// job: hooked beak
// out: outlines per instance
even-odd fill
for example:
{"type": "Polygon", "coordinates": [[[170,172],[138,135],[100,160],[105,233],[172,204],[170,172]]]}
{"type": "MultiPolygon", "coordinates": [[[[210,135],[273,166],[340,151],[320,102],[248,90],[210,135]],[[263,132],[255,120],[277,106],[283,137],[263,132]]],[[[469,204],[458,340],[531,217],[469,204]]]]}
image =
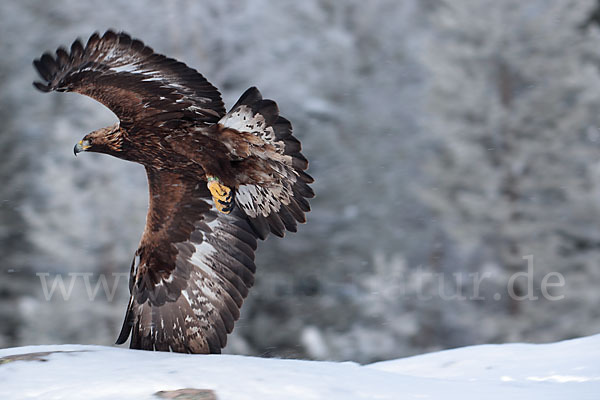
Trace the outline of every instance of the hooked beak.
{"type": "Polygon", "coordinates": [[[74,147],[73,152],[74,150],[74,154],[76,157],[78,153],[85,151],[91,147],[90,142],[87,140],[80,140],[74,147]]]}

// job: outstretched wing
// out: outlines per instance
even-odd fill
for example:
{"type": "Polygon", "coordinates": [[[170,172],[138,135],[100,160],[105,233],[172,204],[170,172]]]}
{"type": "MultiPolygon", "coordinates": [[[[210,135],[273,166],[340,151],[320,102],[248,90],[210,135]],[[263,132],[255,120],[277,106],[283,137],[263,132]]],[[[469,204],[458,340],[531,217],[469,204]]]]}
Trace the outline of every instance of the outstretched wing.
{"type": "Polygon", "coordinates": [[[130,348],[138,349],[198,353],[219,353],[226,343],[226,335],[231,332],[243,301],[254,281],[256,238],[254,232],[239,209],[228,215],[217,212],[212,203],[212,198],[203,182],[189,180],[177,174],[147,168],[150,198],[146,228],[132,265],[130,285],[131,296],[123,328],[116,343],[123,344],[131,334],[130,348]]]}
{"type": "Polygon", "coordinates": [[[78,39],[72,44],[69,52],[63,48],[58,49],[55,56],[47,52],[33,63],[45,82],[34,82],[34,86],[41,91],[71,91],[86,95],[102,103],[114,112],[124,126],[131,126],[139,122],[146,121],[143,125],[155,125],[165,121],[189,117],[195,120],[209,124],[216,122],[226,113],[219,91],[199,73],[183,63],[156,53],[140,41],[124,33],[116,33],[109,30],[101,37],[95,32],[89,39],[85,47],[78,39]]]}
{"type": "Polygon", "coordinates": [[[314,197],[314,193],[309,185],[314,179],[304,171],[308,168],[308,160],[301,154],[301,142],[293,136],[291,123],[279,114],[278,106],[273,100],[263,99],[257,88],[251,87],[244,93],[233,107],[218,123],[222,138],[233,137],[234,142],[240,143],[239,137],[244,139],[240,141],[248,145],[232,149],[234,153],[239,151],[245,160],[236,165],[238,176],[245,176],[254,183],[241,185],[236,189],[235,201],[248,217],[248,221],[262,240],[270,233],[283,237],[286,230],[296,232],[297,222],[306,222],[305,213],[311,210],[307,199],[314,197]]]}

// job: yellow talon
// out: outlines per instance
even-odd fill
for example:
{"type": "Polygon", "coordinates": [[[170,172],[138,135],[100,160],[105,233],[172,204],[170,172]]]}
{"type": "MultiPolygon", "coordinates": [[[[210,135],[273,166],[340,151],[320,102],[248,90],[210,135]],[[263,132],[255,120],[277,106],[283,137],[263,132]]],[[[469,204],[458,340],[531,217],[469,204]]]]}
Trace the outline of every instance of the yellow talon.
{"type": "Polygon", "coordinates": [[[224,214],[228,214],[232,211],[233,207],[233,194],[232,190],[228,187],[220,184],[218,178],[209,176],[207,178],[207,186],[213,197],[214,204],[216,209],[224,214]]]}

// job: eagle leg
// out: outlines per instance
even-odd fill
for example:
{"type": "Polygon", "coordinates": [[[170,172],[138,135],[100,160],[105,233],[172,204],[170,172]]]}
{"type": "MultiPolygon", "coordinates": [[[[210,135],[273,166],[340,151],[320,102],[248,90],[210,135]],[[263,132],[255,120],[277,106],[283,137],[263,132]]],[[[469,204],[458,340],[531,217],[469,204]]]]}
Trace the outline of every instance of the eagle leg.
{"type": "Polygon", "coordinates": [[[207,175],[207,186],[213,197],[214,204],[216,209],[222,213],[228,214],[232,211],[234,203],[233,200],[233,191],[228,187],[220,183],[217,177],[207,175]]]}

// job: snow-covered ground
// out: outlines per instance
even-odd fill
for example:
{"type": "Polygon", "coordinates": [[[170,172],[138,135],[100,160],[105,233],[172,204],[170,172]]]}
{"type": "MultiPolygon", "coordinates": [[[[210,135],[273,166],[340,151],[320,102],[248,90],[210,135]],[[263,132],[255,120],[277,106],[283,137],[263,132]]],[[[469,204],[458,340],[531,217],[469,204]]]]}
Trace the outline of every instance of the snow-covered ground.
{"type": "MultiPolygon", "coordinates": [[[[219,400],[236,399],[345,399],[506,399],[600,399],[600,335],[589,337],[544,345],[522,344],[486,345],[469,347],[362,366],[358,364],[259,358],[228,355],[191,355],[137,351],[111,347],[71,345],[30,346],[0,350],[0,399],[27,399],[31,398],[54,399],[156,399],[155,392],[189,388],[213,390],[219,400]]],[[[194,398],[210,399],[215,397],[205,394],[194,398]]]]}

